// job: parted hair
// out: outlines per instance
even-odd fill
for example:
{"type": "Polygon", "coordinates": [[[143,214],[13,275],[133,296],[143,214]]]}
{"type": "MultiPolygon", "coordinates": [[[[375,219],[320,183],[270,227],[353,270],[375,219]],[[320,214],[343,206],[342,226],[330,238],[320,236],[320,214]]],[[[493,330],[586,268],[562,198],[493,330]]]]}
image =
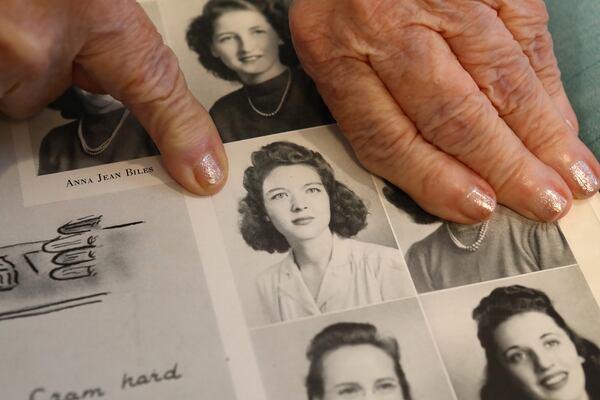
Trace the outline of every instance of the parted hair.
{"type": "Polygon", "coordinates": [[[323,361],[326,355],[345,346],[371,345],[385,352],[393,361],[395,373],[398,379],[405,400],[412,400],[408,381],[400,363],[400,351],[396,338],[380,335],[375,326],[368,323],[342,322],[327,326],[313,338],[306,352],[306,356],[310,362],[308,374],[305,381],[308,400],[322,399],[324,394],[323,369],[323,361]]]}
{"type": "Polygon", "coordinates": [[[281,141],[269,144],[252,153],[251,158],[252,165],[246,169],[244,174],[243,185],[247,193],[244,198],[240,201],[238,210],[241,218],[240,223],[240,231],[247,244],[255,250],[262,250],[272,253],[277,252],[282,253],[288,250],[290,246],[285,238],[273,225],[269,220],[264,206],[263,193],[263,183],[268,174],[276,167],[302,164],[314,168],[320,177],[325,189],[329,195],[331,215],[329,229],[338,235],[346,238],[354,236],[367,225],[367,220],[368,211],[363,201],[348,187],[335,179],[334,172],[330,165],[319,152],[314,151],[294,143],[281,141]]]}
{"type": "Polygon", "coordinates": [[[586,390],[591,400],[600,400],[600,350],[597,345],[577,334],[566,322],[554,307],[549,297],[542,291],[518,285],[495,288],[487,297],[483,298],[472,314],[477,324],[478,338],[485,351],[487,361],[485,382],[480,392],[481,400],[503,400],[524,399],[528,398],[520,386],[514,381],[500,362],[494,338],[494,333],[498,326],[513,316],[528,312],[541,312],[551,317],[556,324],[565,331],[575,346],[577,352],[584,360],[583,367],[586,380],[586,390]]]}
{"type": "Polygon", "coordinates": [[[240,82],[238,75],[224,64],[219,58],[214,56],[212,52],[212,43],[214,32],[214,22],[220,17],[230,11],[249,10],[263,14],[269,23],[275,30],[282,42],[279,48],[279,56],[282,64],[292,67],[298,66],[299,62],[292,44],[287,12],[289,8],[285,2],[274,0],[209,0],[203,8],[202,13],[191,21],[186,34],[186,38],[189,48],[197,54],[200,64],[208,71],[217,77],[229,81],[240,82]]]}

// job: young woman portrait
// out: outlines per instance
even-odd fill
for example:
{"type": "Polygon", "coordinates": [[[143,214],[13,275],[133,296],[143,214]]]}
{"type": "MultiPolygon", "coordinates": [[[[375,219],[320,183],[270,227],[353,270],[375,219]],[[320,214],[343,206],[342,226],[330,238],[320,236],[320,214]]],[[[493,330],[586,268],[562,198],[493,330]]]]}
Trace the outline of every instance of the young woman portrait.
{"type": "Polygon", "coordinates": [[[295,143],[279,141],[271,143],[252,153],[250,166],[244,172],[243,185],[246,193],[239,205],[241,234],[246,244],[255,250],[271,253],[288,253],[278,262],[262,272],[257,279],[258,292],[271,322],[278,322],[371,304],[412,295],[412,287],[400,253],[396,249],[352,239],[355,235],[366,227],[368,212],[366,205],[350,188],[336,179],[333,169],[320,153],[295,143]]]}
{"type": "Polygon", "coordinates": [[[597,345],[577,334],[556,310],[548,296],[542,291],[519,285],[495,288],[473,311],[473,317],[477,324],[477,334],[486,356],[487,362],[485,382],[480,392],[481,400],[595,400],[600,399],[600,351],[597,345]]]}
{"type": "Polygon", "coordinates": [[[367,323],[341,322],[326,327],[313,338],[306,354],[310,364],[306,380],[307,400],[348,400],[365,399],[412,400],[409,384],[400,362],[400,351],[396,338],[381,336],[374,325],[367,323]]]}
{"type": "Polygon", "coordinates": [[[486,281],[563,266],[574,265],[576,261],[557,223],[542,223],[526,219],[509,209],[499,205],[488,220],[474,225],[464,225],[441,220],[422,209],[402,191],[394,186],[388,184],[382,189],[386,199],[400,211],[402,215],[395,210],[390,213],[393,225],[400,240],[413,237],[418,229],[430,228],[427,235],[421,239],[407,243],[405,258],[417,289],[420,293],[486,281]]]}
{"type": "Polygon", "coordinates": [[[209,110],[224,142],[228,142],[281,132],[334,123],[333,119],[318,93],[314,84],[300,67],[291,42],[287,14],[287,2],[272,0],[209,0],[204,6],[202,13],[192,21],[188,28],[186,39],[189,47],[197,54],[198,60],[205,69],[220,79],[241,84],[240,88],[220,98],[209,110]]]}
{"type": "Polygon", "coordinates": [[[160,154],[150,137],[139,123],[120,102],[108,95],[101,95],[90,93],[76,87],[71,87],[57,100],[51,104],[50,108],[60,111],[63,118],[72,121],[54,128],[43,138],[39,151],[39,162],[38,175],[43,175],[89,167],[110,163],[160,154]]]}

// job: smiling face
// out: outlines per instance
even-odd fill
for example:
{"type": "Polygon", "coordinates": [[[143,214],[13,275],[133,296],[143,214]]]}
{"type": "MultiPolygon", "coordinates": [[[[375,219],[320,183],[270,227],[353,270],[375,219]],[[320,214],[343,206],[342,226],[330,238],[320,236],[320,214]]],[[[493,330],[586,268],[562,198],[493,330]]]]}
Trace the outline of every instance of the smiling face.
{"type": "Polygon", "coordinates": [[[233,10],[223,14],[215,20],[213,25],[212,54],[223,62],[226,66],[237,74],[242,82],[249,84],[261,83],[282,73],[285,69],[279,58],[279,46],[284,43],[262,13],[252,10],[233,10]]]}
{"type": "Polygon", "coordinates": [[[500,362],[514,379],[531,398],[537,400],[584,400],[588,398],[585,389],[585,377],[582,365],[583,359],[578,354],[575,346],[565,331],[557,325],[551,317],[543,313],[533,311],[515,315],[498,326],[494,333],[494,337],[500,362]]]}
{"type": "Polygon", "coordinates": [[[328,229],[331,215],[329,196],[317,171],[308,165],[298,164],[299,165],[280,166],[273,169],[265,178],[263,182],[263,200],[266,212],[272,224],[287,240],[290,245],[296,242],[316,238],[328,229]]]}
{"type": "Polygon", "coordinates": [[[343,400],[366,399],[389,400],[403,400],[401,386],[394,368],[394,363],[390,356],[381,349],[369,344],[345,346],[324,355],[322,373],[324,393],[323,400],[343,400]]]}

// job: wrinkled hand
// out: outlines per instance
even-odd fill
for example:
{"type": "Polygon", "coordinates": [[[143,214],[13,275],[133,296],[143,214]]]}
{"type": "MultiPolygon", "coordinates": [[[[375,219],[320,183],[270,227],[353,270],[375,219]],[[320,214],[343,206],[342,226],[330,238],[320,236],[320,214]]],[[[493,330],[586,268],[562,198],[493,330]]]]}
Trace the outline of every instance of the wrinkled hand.
{"type": "Polygon", "coordinates": [[[562,85],[547,26],[548,17],[543,0],[294,0],[290,16],[294,42],[304,67],[316,82],[322,95],[365,166],[403,189],[425,209],[444,218],[469,224],[487,217],[497,200],[529,218],[550,221],[558,219],[566,213],[573,197],[584,198],[598,192],[600,167],[593,155],[577,137],[577,121],[562,85]]]}
{"type": "Polygon", "coordinates": [[[187,189],[198,194],[214,193],[222,184],[226,175],[226,158],[216,129],[208,114],[188,90],[174,53],[166,46],[141,7],[133,0],[56,0],[3,0],[0,16],[0,112],[16,118],[23,118],[33,115],[73,84],[89,91],[109,93],[127,106],[150,134],[163,155],[163,160],[170,173],[187,189]]]}

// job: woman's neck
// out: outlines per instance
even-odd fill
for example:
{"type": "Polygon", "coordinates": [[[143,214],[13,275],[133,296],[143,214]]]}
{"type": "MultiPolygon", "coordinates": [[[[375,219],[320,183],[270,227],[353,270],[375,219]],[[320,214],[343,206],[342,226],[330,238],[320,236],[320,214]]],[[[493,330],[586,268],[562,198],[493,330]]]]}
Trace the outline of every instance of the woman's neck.
{"type": "Polygon", "coordinates": [[[333,245],[333,233],[328,229],[327,229],[317,237],[311,239],[299,241],[290,244],[295,262],[300,270],[307,269],[314,269],[324,271],[328,264],[331,258],[333,245]]]}
{"type": "Polygon", "coordinates": [[[248,85],[256,85],[267,81],[280,75],[288,69],[288,67],[278,61],[272,65],[269,69],[261,73],[257,74],[240,74],[239,77],[243,84],[248,85]]]}

